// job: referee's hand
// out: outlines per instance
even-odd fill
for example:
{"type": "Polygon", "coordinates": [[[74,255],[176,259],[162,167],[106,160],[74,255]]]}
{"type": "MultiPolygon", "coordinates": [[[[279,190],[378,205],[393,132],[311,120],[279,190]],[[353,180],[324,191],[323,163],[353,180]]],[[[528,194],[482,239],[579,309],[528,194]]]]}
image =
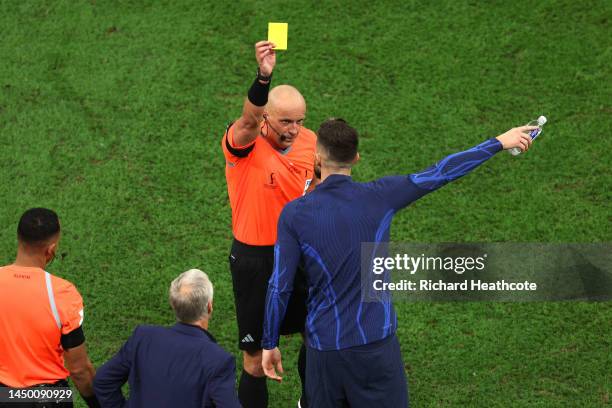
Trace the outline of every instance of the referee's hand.
{"type": "Polygon", "coordinates": [[[262,355],[262,367],[264,372],[267,377],[273,380],[280,382],[282,381],[282,377],[277,374],[277,369],[280,374],[284,373],[282,366],[281,357],[281,353],[278,347],[270,350],[264,349],[262,355]]]}
{"type": "Polygon", "coordinates": [[[255,44],[255,49],[256,59],[260,69],[260,73],[265,76],[270,76],[272,73],[276,63],[276,55],[274,49],[275,44],[271,42],[267,41],[260,41],[255,44]]]}

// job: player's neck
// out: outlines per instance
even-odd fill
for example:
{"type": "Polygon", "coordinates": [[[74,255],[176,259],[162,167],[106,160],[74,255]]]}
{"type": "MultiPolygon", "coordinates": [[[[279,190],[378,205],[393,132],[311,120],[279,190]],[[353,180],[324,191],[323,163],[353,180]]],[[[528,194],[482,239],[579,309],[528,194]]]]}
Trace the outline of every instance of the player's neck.
{"type": "Polygon", "coordinates": [[[351,168],[332,167],[321,166],[321,182],[325,181],[326,178],[332,175],[341,175],[350,176],[351,174],[351,168]]]}
{"type": "Polygon", "coordinates": [[[26,251],[18,250],[17,256],[15,260],[14,265],[22,267],[34,267],[38,268],[45,269],[46,265],[47,265],[46,258],[45,254],[29,253],[24,252],[26,251]]]}

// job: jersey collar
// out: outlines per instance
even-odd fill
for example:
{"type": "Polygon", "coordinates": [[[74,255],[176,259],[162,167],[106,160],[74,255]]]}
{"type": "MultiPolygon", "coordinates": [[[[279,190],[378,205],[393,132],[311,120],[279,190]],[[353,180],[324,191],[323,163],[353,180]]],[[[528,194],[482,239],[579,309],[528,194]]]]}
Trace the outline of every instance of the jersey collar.
{"type": "Polygon", "coordinates": [[[293,145],[289,146],[285,149],[274,149],[282,155],[286,155],[291,150],[292,146],[293,145]]]}
{"type": "Polygon", "coordinates": [[[352,177],[347,175],[339,174],[331,174],[320,184],[316,188],[322,187],[333,186],[340,184],[341,184],[352,181],[352,177]]]}

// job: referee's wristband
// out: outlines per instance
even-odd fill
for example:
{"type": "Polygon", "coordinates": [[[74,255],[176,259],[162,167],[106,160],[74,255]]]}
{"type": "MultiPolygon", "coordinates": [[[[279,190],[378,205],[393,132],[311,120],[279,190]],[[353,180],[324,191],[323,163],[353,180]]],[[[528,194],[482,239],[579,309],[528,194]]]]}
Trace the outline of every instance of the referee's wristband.
{"type": "Polygon", "coordinates": [[[250,88],[248,92],[248,99],[254,106],[262,107],[266,105],[268,100],[268,94],[270,86],[270,81],[263,85],[257,77],[250,88]]]}

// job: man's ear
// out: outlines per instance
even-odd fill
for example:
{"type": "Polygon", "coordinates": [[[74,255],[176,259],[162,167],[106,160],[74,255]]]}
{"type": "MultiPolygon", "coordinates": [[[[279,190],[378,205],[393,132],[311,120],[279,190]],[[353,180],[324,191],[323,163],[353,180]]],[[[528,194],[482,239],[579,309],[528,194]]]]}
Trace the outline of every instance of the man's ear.
{"type": "Polygon", "coordinates": [[[213,304],[212,300],[208,302],[207,308],[208,316],[210,317],[211,313],[212,315],[213,309],[213,304]]]}
{"type": "Polygon", "coordinates": [[[45,255],[45,256],[49,263],[50,261],[50,260],[54,258],[57,249],[58,243],[59,242],[55,241],[46,248],[45,255]]]}
{"type": "Polygon", "coordinates": [[[359,152],[357,152],[355,157],[352,162],[352,164],[356,164],[360,159],[360,157],[359,152]]]}

